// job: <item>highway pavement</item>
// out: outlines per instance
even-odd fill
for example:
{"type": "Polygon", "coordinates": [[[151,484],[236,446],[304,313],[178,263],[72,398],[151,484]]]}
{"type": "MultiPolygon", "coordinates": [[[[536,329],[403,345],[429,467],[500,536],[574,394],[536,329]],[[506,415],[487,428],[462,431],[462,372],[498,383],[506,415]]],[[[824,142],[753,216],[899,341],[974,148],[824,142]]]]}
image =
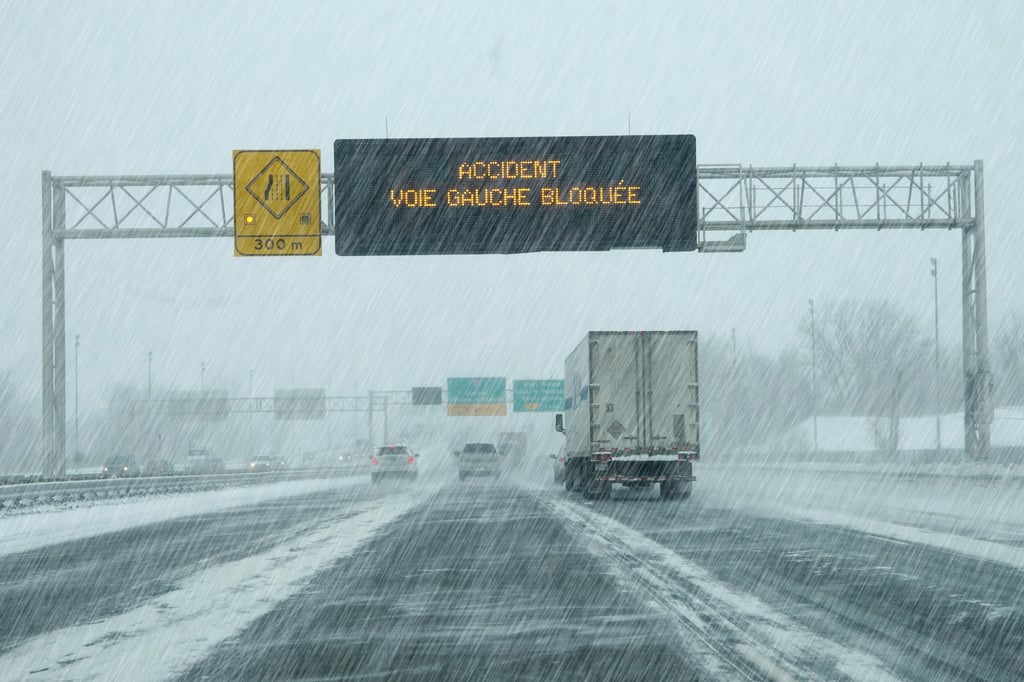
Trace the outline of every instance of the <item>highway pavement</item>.
{"type": "Polygon", "coordinates": [[[837,526],[735,511],[717,499],[663,500],[650,491],[630,492],[596,503],[584,502],[555,486],[474,480],[371,485],[311,493],[0,556],[0,670],[26,670],[28,679],[102,679],[105,672],[145,679],[218,680],[552,680],[854,679],[963,680],[1015,679],[1024,668],[1024,582],[1019,568],[941,549],[837,526]],[[191,637],[161,652],[168,635],[145,637],[146,630],[191,637]],[[221,612],[200,629],[205,599],[221,612]]]}

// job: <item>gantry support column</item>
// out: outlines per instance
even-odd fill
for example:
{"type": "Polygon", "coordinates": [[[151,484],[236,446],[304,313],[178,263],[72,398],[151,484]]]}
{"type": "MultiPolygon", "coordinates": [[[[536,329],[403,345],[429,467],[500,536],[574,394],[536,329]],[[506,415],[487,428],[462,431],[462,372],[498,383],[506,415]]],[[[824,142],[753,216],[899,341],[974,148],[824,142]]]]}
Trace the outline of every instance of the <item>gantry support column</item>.
{"type": "MultiPolygon", "coordinates": [[[[963,229],[963,352],[965,387],[964,437],[967,456],[973,460],[986,460],[989,456],[991,444],[992,402],[992,378],[989,358],[984,209],[984,181],[982,160],[974,163],[974,216],[973,227],[963,229]]],[[[968,187],[964,187],[964,200],[969,201],[968,187]]]]}
{"type": "Polygon", "coordinates": [[[56,479],[65,477],[66,380],[65,327],[65,290],[64,239],[54,236],[55,231],[62,232],[65,220],[65,198],[62,188],[55,188],[51,173],[44,171],[42,175],[42,441],[42,476],[46,479],[56,479]]]}

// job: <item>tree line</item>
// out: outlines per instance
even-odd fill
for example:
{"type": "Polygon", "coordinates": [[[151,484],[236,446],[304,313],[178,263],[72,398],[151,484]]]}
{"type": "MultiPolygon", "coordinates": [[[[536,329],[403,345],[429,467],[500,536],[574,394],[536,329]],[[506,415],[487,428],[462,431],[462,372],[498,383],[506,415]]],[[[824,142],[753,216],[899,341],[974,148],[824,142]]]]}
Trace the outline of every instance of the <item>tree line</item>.
{"type": "MultiPolygon", "coordinates": [[[[963,412],[964,376],[961,344],[939,346],[937,373],[934,327],[894,304],[884,300],[820,302],[815,309],[813,333],[810,310],[800,320],[798,344],[772,355],[753,349],[753,343],[737,342],[734,336],[713,335],[702,337],[700,367],[703,438],[706,447],[727,452],[777,444],[787,431],[813,415],[866,417],[881,423],[895,418],[963,412]]],[[[990,340],[990,352],[994,381],[993,403],[997,406],[1024,406],[1024,314],[1015,311],[990,340]]]]}
{"type": "MultiPolygon", "coordinates": [[[[701,337],[700,362],[702,440],[705,452],[736,452],[777,444],[787,431],[812,416],[863,416],[883,422],[891,418],[962,412],[964,384],[961,344],[946,344],[939,348],[939,370],[936,382],[934,336],[931,320],[920,319],[886,300],[817,302],[813,331],[809,312],[800,320],[798,342],[774,354],[757,349],[759,339],[736,339],[734,335],[703,332],[701,337]]],[[[73,424],[66,426],[68,466],[93,463],[109,454],[130,449],[156,455],[171,442],[208,442],[211,430],[236,443],[251,440],[251,429],[241,422],[230,429],[208,429],[208,424],[165,424],[131,418],[131,405],[144,395],[143,388],[121,385],[109,387],[105,412],[83,420],[78,452],[72,442],[73,424]]],[[[10,371],[0,371],[0,474],[39,471],[41,444],[41,411],[38,395],[17,384],[10,371]]],[[[1024,311],[1013,311],[996,329],[989,343],[994,385],[993,403],[996,407],[1024,406],[1024,311]]]]}

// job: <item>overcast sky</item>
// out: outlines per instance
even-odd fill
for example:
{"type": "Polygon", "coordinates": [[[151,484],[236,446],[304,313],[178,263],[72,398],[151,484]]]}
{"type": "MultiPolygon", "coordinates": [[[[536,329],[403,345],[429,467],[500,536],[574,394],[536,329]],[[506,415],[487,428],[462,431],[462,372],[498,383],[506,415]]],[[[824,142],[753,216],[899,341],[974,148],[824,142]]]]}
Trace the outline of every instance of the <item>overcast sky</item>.
{"type": "MultiPolygon", "coordinates": [[[[990,306],[993,327],[1024,305],[1024,246],[1017,202],[1024,193],[1024,5],[1018,2],[518,2],[160,2],[134,3],[0,2],[0,332],[0,372],[10,372],[27,391],[38,392],[40,365],[40,175],[230,173],[232,149],[319,148],[325,172],[333,172],[333,143],[336,138],[384,137],[418,137],[658,134],[695,134],[698,164],[734,163],[748,165],[985,164],[990,306]]],[[[960,338],[959,233],[753,234],[745,254],[616,253],[438,257],[338,258],[328,238],[321,258],[236,259],[230,239],[73,242],[67,246],[68,372],[73,372],[73,337],[79,334],[82,405],[100,405],[116,382],[146,383],[148,352],[153,351],[153,383],[162,388],[198,388],[203,364],[205,384],[245,395],[251,370],[258,395],[285,387],[325,387],[332,396],[444,383],[447,376],[561,377],[563,359],[588,329],[698,329],[705,337],[735,334],[742,345],[774,352],[800,340],[797,329],[809,299],[890,298],[931,327],[930,256],[939,258],[941,335],[951,348],[960,338]]]]}

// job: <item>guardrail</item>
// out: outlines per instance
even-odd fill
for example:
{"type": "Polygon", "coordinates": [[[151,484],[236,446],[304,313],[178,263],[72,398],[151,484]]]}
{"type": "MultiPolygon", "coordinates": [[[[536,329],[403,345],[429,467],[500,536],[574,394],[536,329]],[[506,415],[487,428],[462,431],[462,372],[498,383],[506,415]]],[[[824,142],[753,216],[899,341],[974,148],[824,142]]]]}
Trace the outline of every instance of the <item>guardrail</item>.
{"type": "Polygon", "coordinates": [[[263,484],[282,481],[319,479],[350,476],[362,470],[358,465],[323,469],[308,469],[254,473],[246,472],[200,475],[145,476],[118,478],[94,478],[63,481],[0,484],[0,511],[18,507],[78,500],[130,497],[185,492],[193,492],[263,484]]]}

